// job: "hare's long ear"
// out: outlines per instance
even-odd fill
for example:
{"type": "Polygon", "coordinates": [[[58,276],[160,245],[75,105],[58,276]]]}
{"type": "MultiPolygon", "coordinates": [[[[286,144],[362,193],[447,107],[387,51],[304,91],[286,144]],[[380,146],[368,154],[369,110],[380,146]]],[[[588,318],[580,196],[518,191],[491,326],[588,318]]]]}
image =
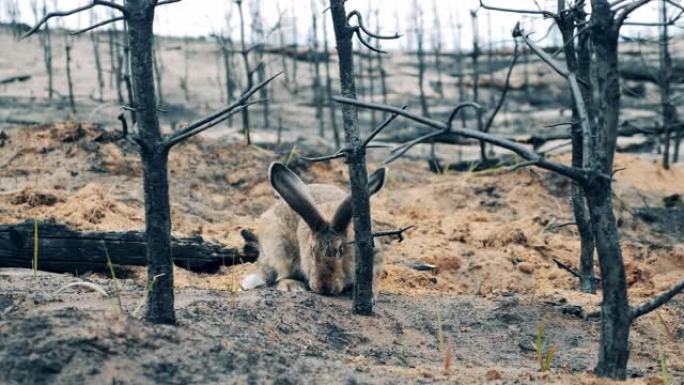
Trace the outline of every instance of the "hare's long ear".
{"type": "Polygon", "coordinates": [[[269,179],[272,186],[280,196],[308,225],[314,231],[323,231],[328,225],[316,207],[315,203],[307,187],[296,174],[281,163],[273,162],[269,169],[269,179]]]}
{"type": "MultiPolygon", "coordinates": [[[[344,232],[351,222],[352,216],[352,199],[350,194],[344,200],[337,209],[335,214],[331,223],[332,229],[339,233],[344,232]]],[[[380,168],[368,177],[368,183],[369,195],[372,195],[376,193],[384,186],[386,178],[386,168],[380,168]]]]}

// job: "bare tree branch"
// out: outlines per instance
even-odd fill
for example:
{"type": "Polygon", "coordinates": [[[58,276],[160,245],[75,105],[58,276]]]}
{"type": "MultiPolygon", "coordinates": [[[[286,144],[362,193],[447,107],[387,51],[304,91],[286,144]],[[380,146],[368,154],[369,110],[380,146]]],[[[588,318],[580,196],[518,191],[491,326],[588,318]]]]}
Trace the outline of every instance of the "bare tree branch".
{"type": "Polygon", "coordinates": [[[649,301],[636,307],[632,307],[631,312],[632,321],[655,310],[665,304],[675,296],[683,291],[684,291],[684,280],[682,280],[670,289],[662,293],[656,297],[649,301]]]}
{"type": "Polygon", "coordinates": [[[255,93],[282,74],[281,72],[265,80],[243,93],[243,95],[225,108],[197,121],[178,131],[165,140],[168,148],[179,142],[176,138],[179,137],[183,137],[188,133],[198,128],[207,124],[224,115],[228,114],[228,116],[232,115],[232,111],[245,104],[246,101],[255,93]]]}
{"type": "Polygon", "coordinates": [[[124,21],[125,20],[125,16],[119,16],[121,17],[117,17],[102,21],[93,25],[77,31],[71,32],[71,35],[76,35],[84,33],[98,28],[106,25],[120,21],[124,21]]]}
{"type": "MultiPolygon", "coordinates": [[[[367,147],[372,140],[384,129],[396,119],[399,115],[397,114],[393,114],[389,117],[371,132],[367,138],[363,141],[362,145],[363,147],[367,147]]],[[[405,105],[401,107],[403,108],[401,109],[406,110],[409,106],[405,105]]]]}
{"type": "Polygon", "coordinates": [[[123,6],[112,2],[100,0],[93,0],[92,3],[67,11],[56,11],[45,14],[41,20],[32,28],[21,37],[23,39],[28,37],[32,35],[38,31],[49,19],[56,17],[63,17],[68,16],[91,9],[99,5],[109,7],[121,11],[125,16],[126,11],[123,6]]]}
{"type": "Polygon", "coordinates": [[[525,14],[534,15],[542,15],[545,17],[556,19],[559,18],[557,14],[542,9],[538,10],[530,10],[516,9],[496,7],[486,5],[483,0],[480,0],[480,6],[484,9],[494,11],[525,14]]]}
{"type": "Polygon", "coordinates": [[[258,100],[251,102],[240,105],[225,114],[220,116],[215,120],[211,121],[204,125],[202,125],[190,131],[188,131],[181,135],[175,135],[171,138],[166,141],[167,146],[170,147],[180,143],[215,126],[228,119],[235,114],[243,110],[248,107],[259,103],[262,103],[266,100],[258,100]]]}
{"type": "MultiPolygon", "coordinates": [[[[504,88],[497,104],[494,110],[488,119],[483,129],[485,132],[489,132],[494,120],[498,114],[504,103],[507,95],[510,88],[510,82],[513,70],[519,58],[519,45],[517,40],[515,40],[515,45],[513,54],[513,58],[509,67],[506,78],[504,88]]],[[[518,28],[519,24],[515,26],[518,28]]]]}
{"type": "MultiPolygon", "coordinates": [[[[556,172],[571,179],[575,180],[582,184],[588,181],[592,171],[588,170],[569,167],[565,165],[549,161],[522,145],[487,133],[466,129],[451,128],[449,131],[449,126],[443,123],[411,113],[402,109],[382,104],[372,103],[337,96],[332,99],[340,103],[352,105],[364,108],[368,108],[391,113],[396,113],[402,116],[425,125],[435,128],[443,132],[451,131],[455,134],[470,138],[480,140],[507,149],[516,153],[527,160],[535,160],[541,168],[556,172]]],[[[610,176],[600,175],[594,175],[603,178],[610,178],[610,176]]]]}
{"type": "Polygon", "coordinates": [[[183,0],[162,0],[157,2],[156,6],[160,6],[169,4],[176,3],[181,1],[183,0]]]}
{"type": "Polygon", "coordinates": [[[392,155],[383,162],[384,164],[388,164],[399,158],[409,150],[416,145],[427,141],[436,137],[450,132],[452,127],[453,121],[460,111],[466,108],[472,108],[480,111],[482,108],[479,104],[472,102],[464,102],[454,108],[448,120],[445,128],[439,131],[429,133],[402,144],[391,151],[392,155]]]}
{"type": "MultiPolygon", "coordinates": [[[[370,142],[385,128],[396,119],[399,115],[397,114],[393,114],[373,130],[365,140],[361,143],[361,148],[378,147],[370,144],[370,142]]],[[[344,147],[333,153],[334,154],[318,157],[309,157],[301,156],[301,158],[307,161],[312,162],[316,162],[327,161],[346,157],[350,153],[351,149],[344,147]]],[[[406,109],[408,107],[403,105],[402,109],[406,109]]]]}
{"type": "Polygon", "coordinates": [[[347,19],[348,23],[353,16],[356,16],[359,28],[367,35],[372,38],[384,40],[388,40],[397,39],[401,37],[401,36],[398,32],[393,35],[380,35],[372,32],[365,27],[362,16],[359,11],[355,10],[348,14],[347,19]]]}
{"type": "MultiPolygon", "coordinates": [[[[624,5],[617,14],[616,19],[616,24],[621,27],[630,14],[651,1],[652,0],[639,0],[632,3],[624,5]]],[[[618,9],[614,9],[614,11],[618,11],[618,9]]]]}

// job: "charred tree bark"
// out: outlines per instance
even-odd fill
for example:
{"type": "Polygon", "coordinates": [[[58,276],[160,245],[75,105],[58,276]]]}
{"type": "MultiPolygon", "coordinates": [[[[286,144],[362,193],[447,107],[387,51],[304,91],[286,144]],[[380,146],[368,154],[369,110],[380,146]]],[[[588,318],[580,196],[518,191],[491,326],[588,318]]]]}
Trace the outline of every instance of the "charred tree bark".
{"type": "MultiPolygon", "coordinates": [[[[595,113],[592,88],[588,87],[591,74],[591,54],[587,35],[578,36],[580,40],[577,49],[573,40],[575,36],[575,22],[585,20],[586,16],[582,7],[575,12],[566,12],[566,0],[558,0],[558,12],[559,16],[558,25],[562,35],[566,65],[570,72],[578,73],[580,78],[584,79],[586,84],[580,84],[582,94],[589,116],[589,124],[594,124],[595,113]]],[[[580,288],[583,293],[596,293],[596,282],[594,268],[594,251],[595,247],[592,227],[584,192],[582,188],[578,183],[573,181],[571,196],[571,201],[581,244],[580,250],[580,288]]],[[[585,159],[585,152],[591,149],[584,148],[585,142],[581,119],[576,103],[573,102],[573,124],[571,128],[572,148],[572,166],[576,168],[589,168],[585,159]]]]}
{"type": "MultiPolygon", "coordinates": [[[[337,119],[337,107],[336,103],[332,101],[333,91],[332,79],[330,65],[330,60],[325,60],[327,102],[329,103],[329,110],[334,141],[336,148],[341,148],[341,141],[337,119]]],[[[329,45],[327,23],[323,21],[324,49],[324,55],[329,58],[329,45]]]]}
{"type": "MultiPolygon", "coordinates": [[[[374,100],[375,89],[374,74],[374,55],[371,51],[367,57],[367,65],[368,87],[369,85],[368,93],[368,97],[370,101],[374,100]]],[[[370,111],[371,119],[371,127],[376,127],[377,123],[376,116],[376,111],[372,110],[370,111]]],[[[370,2],[368,4],[368,16],[370,21],[371,10],[370,2]]]]}
{"type": "Polygon", "coordinates": [[[180,80],[180,86],[183,92],[185,102],[188,103],[190,102],[189,77],[189,38],[185,37],[183,40],[183,75],[180,80]]]}
{"type": "MultiPolygon", "coordinates": [[[[373,237],[372,233],[367,173],[365,155],[365,149],[359,137],[358,112],[357,107],[345,104],[342,108],[345,136],[347,145],[351,150],[347,157],[350,173],[356,255],[356,262],[355,281],[353,291],[353,310],[355,314],[370,315],[373,311],[373,296],[372,287],[373,265],[373,237]]],[[[353,47],[352,43],[353,29],[347,24],[347,16],[344,4],[346,0],[330,0],[330,9],[335,32],[339,61],[339,67],[342,97],[356,99],[356,90],[354,78],[353,55],[353,47]]]]}
{"type": "MultiPolygon", "coordinates": [[[[266,65],[264,61],[264,51],[265,37],[263,21],[261,15],[261,1],[257,1],[253,3],[252,11],[252,28],[254,44],[252,48],[255,53],[257,67],[255,68],[257,77],[257,82],[260,83],[264,81],[266,77],[266,65]]],[[[268,128],[270,127],[270,103],[268,89],[264,87],[259,90],[260,97],[263,101],[262,115],[263,127],[268,128]]]]}
{"type": "MultiPolygon", "coordinates": [[[[584,186],[595,237],[601,271],[601,283],[603,294],[599,358],[595,371],[597,375],[622,380],[626,379],[626,370],[629,353],[628,339],[631,321],[627,293],[627,286],[618,230],[613,212],[611,179],[598,177],[591,180],[584,186]]],[[[593,169],[604,175],[612,175],[614,154],[616,145],[620,104],[620,85],[618,59],[618,42],[620,25],[614,18],[610,3],[606,0],[591,0],[592,12],[590,21],[592,25],[591,37],[595,51],[598,100],[598,122],[595,128],[593,147],[591,151],[590,164],[593,169]]]]}
{"type": "Polygon", "coordinates": [[[438,93],[441,99],[444,99],[443,80],[442,59],[441,57],[443,48],[442,37],[441,18],[435,0],[433,0],[432,4],[434,20],[433,45],[434,63],[437,74],[436,90],[438,93]]]}
{"type": "Polygon", "coordinates": [[[311,2],[312,16],[312,48],[315,54],[314,65],[313,91],[315,110],[315,116],[318,123],[318,133],[321,138],[325,138],[325,122],[323,114],[323,91],[321,79],[321,75],[320,62],[318,53],[319,49],[318,40],[318,16],[317,18],[318,11],[316,8],[314,1],[311,2]]]}
{"type": "Polygon", "coordinates": [[[416,39],[417,49],[416,53],[418,61],[418,74],[421,110],[423,116],[429,116],[429,108],[425,91],[425,79],[426,65],[424,45],[424,33],[423,14],[421,9],[417,2],[414,2],[416,12],[417,12],[415,33],[416,39]]]}
{"type": "MultiPolygon", "coordinates": [[[[456,72],[458,75],[458,103],[465,103],[465,88],[464,81],[465,71],[463,63],[462,46],[461,42],[462,32],[462,24],[457,20],[455,23],[452,17],[451,22],[451,27],[454,33],[454,51],[456,68],[456,72]]],[[[466,128],[467,116],[466,111],[461,112],[461,119],[462,127],[466,128]]],[[[458,14],[456,17],[458,19],[458,14]]]]}
{"type": "MultiPolygon", "coordinates": [[[[480,80],[479,59],[480,53],[479,28],[477,11],[471,11],[471,18],[473,34],[473,46],[471,55],[473,71],[473,101],[479,105],[479,87],[480,80]]],[[[486,143],[482,141],[480,143],[480,160],[483,164],[487,162],[486,147],[486,143]]],[[[483,131],[484,127],[483,123],[482,110],[478,109],[476,118],[477,122],[478,131],[483,131]]]]}
{"type": "MultiPolygon", "coordinates": [[[[381,86],[382,97],[383,103],[388,104],[388,94],[387,77],[387,73],[384,67],[383,54],[378,51],[377,55],[377,69],[379,73],[380,78],[381,86]]],[[[375,20],[379,20],[379,12],[376,8],[375,15],[375,20]]],[[[380,34],[379,25],[375,33],[380,34]]]]}
{"type": "MultiPolygon", "coordinates": [[[[44,271],[50,271],[64,273],[82,273],[88,271],[108,271],[108,257],[114,265],[147,266],[145,234],[139,231],[113,232],[85,232],[77,231],[63,225],[51,223],[39,223],[38,227],[39,239],[38,247],[39,253],[37,269],[44,271]]],[[[218,271],[220,266],[255,261],[258,252],[254,245],[246,244],[242,251],[235,248],[227,248],[219,244],[205,242],[200,236],[190,238],[172,238],[173,260],[175,265],[195,272],[214,273],[218,271]]],[[[0,225],[0,267],[17,267],[32,268],[33,262],[35,229],[33,220],[23,223],[8,225],[0,225]]]]}
{"type": "Polygon", "coordinates": [[[153,26],[156,1],[150,0],[128,0],[126,4],[128,31],[128,44],[131,50],[132,83],[134,94],[134,104],[138,117],[140,152],[143,169],[143,183],[145,202],[145,212],[148,270],[148,282],[152,285],[149,292],[146,319],[152,323],[175,324],[171,235],[171,226],[168,181],[168,148],[164,145],[158,118],[153,69],[153,26]]]}
{"type": "MultiPolygon", "coordinates": [[[[245,24],[242,4],[242,0],[236,0],[235,2],[238,6],[240,21],[240,35],[241,53],[245,70],[246,82],[247,80],[246,89],[251,89],[253,85],[253,75],[254,73],[250,66],[249,53],[246,45],[245,24]]],[[[247,145],[251,145],[250,118],[248,108],[245,107],[242,111],[242,128],[245,139],[247,145]]]]}
{"type": "MultiPolygon", "coordinates": [[[[54,93],[53,68],[52,47],[51,31],[47,23],[44,31],[41,36],[41,40],[43,48],[43,57],[46,70],[48,78],[48,98],[52,100],[54,93]]],[[[43,17],[47,14],[46,0],[43,0],[43,17]]]]}
{"type": "Polygon", "coordinates": [[[671,160],[672,130],[677,122],[676,109],[672,103],[671,98],[672,61],[669,49],[669,37],[668,28],[667,5],[666,0],[661,0],[660,13],[661,32],[659,42],[659,72],[658,81],[660,96],[662,123],[665,132],[664,135],[663,166],[665,169],[669,169],[671,160]]]}
{"type": "Polygon", "coordinates": [[[298,51],[298,38],[297,17],[296,12],[297,8],[295,4],[295,0],[291,0],[292,30],[292,46],[295,53],[293,57],[292,74],[293,93],[296,95],[298,92],[298,67],[297,63],[298,51]]]}
{"type": "Polygon", "coordinates": [[[76,113],[76,107],[75,100],[73,83],[72,78],[71,64],[72,60],[71,53],[72,47],[72,43],[69,37],[65,34],[65,41],[66,73],[68,89],[68,94],[70,109],[71,114],[75,117],[76,113]]]}
{"type": "Polygon", "coordinates": [[[96,34],[91,34],[90,37],[93,49],[94,59],[96,68],[98,89],[98,101],[102,102],[104,99],[104,88],[105,84],[101,61],[100,48],[98,38],[96,34]]]}

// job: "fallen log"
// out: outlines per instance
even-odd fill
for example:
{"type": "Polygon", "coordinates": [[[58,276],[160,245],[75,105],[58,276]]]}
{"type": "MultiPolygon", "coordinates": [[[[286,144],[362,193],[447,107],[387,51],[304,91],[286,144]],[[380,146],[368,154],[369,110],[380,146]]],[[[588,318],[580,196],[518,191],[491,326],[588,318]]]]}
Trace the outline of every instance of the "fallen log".
{"type": "MultiPolygon", "coordinates": [[[[47,223],[38,223],[38,257],[37,266],[39,270],[55,272],[82,273],[89,271],[108,271],[108,257],[113,265],[132,265],[143,266],[147,264],[146,255],[146,246],[144,232],[138,231],[114,232],[79,232],[61,224],[47,223]]],[[[241,250],[236,248],[227,248],[220,244],[205,242],[200,236],[184,238],[172,237],[172,254],[175,265],[195,272],[215,273],[222,266],[255,261],[259,253],[253,243],[247,243],[241,250]]],[[[8,225],[0,225],[0,267],[15,267],[32,268],[34,255],[35,224],[32,220],[23,223],[8,225]]]]}
{"type": "MultiPolygon", "coordinates": [[[[647,82],[657,84],[660,71],[657,66],[649,65],[640,61],[630,61],[620,65],[620,75],[623,79],[627,80],[647,82]]],[[[684,61],[678,60],[673,61],[672,69],[671,82],[679,84],[684,83],[684,61]]]]}
{"type": "MultiPolygon", "coordinates": [[[[571,136],[569,132],[565,132],[561,133],[557,133],[544,135],[534,135],[522,138],[512,138],[511,140],[519,143],[532,145],[536,149],[547,143],[547,142],[561,140],[570,140],[571,136]]],[[[661,127],[639,127],[628,122],[624,122],[619,129],[618,133],[618,137],[630,137],[641,134],[646,135],[661,135],[666,131],[661,127]]],[[[683,124],[679,124],[670,129],[673,133],[682,128],[683,124]]]]}
{"type": "Polygon", "coordinates": [[[5,85],[17,82],[24,82],[30,80],[32,76],[30,75],[21,75],[17,76],[13,76],[8,78],[2,79],[0,79],[0,85],[5,85]]]}

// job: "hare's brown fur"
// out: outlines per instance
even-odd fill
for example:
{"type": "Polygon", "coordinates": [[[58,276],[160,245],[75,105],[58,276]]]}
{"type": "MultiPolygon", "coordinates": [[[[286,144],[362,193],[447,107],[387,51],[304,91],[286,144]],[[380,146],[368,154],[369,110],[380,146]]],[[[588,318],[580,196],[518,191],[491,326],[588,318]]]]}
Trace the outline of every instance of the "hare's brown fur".
{"type": "MultiPolygon", "coordinates": [[[[255,271],[249,274],[242,280],[241,285],[244,290],[276,284],[279,289],[288,290],[303,290],[308,287],[316,293],[336,295],[353,285],[355,258],[354,245],[349,242],[353,237],[353,228],[351,224],[344,225],[342,230],[332,222],[338,220],[339,211],[351,206],[343,203],[350,195],[335,185],[314,184],[306,186],[302,184],[297,186],[297,194],[305,196],[326,224],[312,226],[310,218],[305,219],[292,206],[298,206],[286,197],[282,198],[262,214],[257,224],[257,235],[259,243],[259,255],[255,271]]],[[[374,292],[377,293],[382,269],[382,252],[378,247],[374,254],[374,292]]],[[[283,197],[288,194],[271,178],[275,188],[283,197]]],[[[308,217],[306,209],[303,216],[308,217]]]]}

